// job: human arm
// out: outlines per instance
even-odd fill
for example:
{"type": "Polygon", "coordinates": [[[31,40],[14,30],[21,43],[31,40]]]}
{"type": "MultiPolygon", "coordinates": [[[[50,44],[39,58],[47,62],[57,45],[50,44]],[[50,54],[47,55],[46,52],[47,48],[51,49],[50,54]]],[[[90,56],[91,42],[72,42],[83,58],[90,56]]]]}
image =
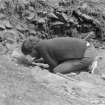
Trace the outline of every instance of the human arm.
{"type": "Polygon", "coordinates": [[[38,51],[40,56],[42,57],[45,62],[45,63],[49,64],[50,68],[52,69],[58,65],[58,63],[55,57],[54,51],[52,45],[53,44],[49,42],[49,43],[45,40],[44,39],[43,43],[39,43],[39,45],[37,47],[37,51],[38,51]]]}
{"type": "Polygon", "coordinates": [[[58,62],[52,57],[47,53],[44,57],[44,58],[47,64],[48,63],[49,64],[51,69],[52,69],[58,65],[58,62]]]}

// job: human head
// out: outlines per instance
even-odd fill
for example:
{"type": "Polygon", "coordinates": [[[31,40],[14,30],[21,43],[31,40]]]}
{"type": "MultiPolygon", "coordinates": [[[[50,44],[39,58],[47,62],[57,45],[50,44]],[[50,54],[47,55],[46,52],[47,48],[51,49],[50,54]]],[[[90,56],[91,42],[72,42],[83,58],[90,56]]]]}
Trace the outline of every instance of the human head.
{"type": "Polygon", "coordinates": [[[37,44],[40,40],[39,38],[35,37],[30,37],[28,38],[22,43],[21,50],[24,55],[29,55],[33,57],[37,57],[38,55],[37,50],[36,52],[35,48],[37,44]]]}

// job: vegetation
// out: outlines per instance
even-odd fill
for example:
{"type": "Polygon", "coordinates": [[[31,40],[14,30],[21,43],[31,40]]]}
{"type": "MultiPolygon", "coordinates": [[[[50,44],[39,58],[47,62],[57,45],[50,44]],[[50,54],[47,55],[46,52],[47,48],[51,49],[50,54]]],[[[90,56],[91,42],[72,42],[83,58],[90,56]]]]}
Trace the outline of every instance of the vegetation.
{"type": "Polygon", "coordinates": [[[19,43],[23,40],[30,36],[36,36],[43,39],[49,39],[55,37],[67,36],[88,39],[88,38],[105,40],[105,15],[104,11],[105,7],[105,2],[101,0],[93,1],[95,0],[59,0],[59,2],[55,1],[58,3],[52,5],[50,0],[0,0],[0,42],[1,40],[3,46],[6,46],[7,43],[19,43]]]}

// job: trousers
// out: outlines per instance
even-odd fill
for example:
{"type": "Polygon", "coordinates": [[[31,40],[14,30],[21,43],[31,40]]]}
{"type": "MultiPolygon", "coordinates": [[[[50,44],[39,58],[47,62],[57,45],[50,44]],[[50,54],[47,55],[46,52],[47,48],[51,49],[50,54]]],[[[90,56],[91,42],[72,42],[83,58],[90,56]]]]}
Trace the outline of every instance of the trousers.
{"type": "Polygon", "coordinates": [[[84,58],[72,60],[68,60],[61,63],[53,69],[54,74],[55,73],[59,73],[57,72],[65,74],[67,73],[76,72],[80,71],[78,72],[83,71],[88,71],[89,66],[91,65],[97,55],[97,53],[95,47],[91,44],[89,45],[88,45],[83,57],[84,58]]]}

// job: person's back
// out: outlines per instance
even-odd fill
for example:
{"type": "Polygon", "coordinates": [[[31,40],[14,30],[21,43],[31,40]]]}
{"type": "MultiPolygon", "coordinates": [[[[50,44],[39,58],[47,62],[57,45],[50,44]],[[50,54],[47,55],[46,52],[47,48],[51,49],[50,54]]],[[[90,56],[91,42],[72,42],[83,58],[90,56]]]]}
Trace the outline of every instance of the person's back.
{"type": "Polygon", "coordinates": [[[86,48],[86,41],[84,41],[80,39],[74,38],[65,37],[61,38],[56,38],[48,40],[44,40],[40,41],[37,47],[38,51],[40,52],[43,57],[44,57],[45,54],[49,54],[49,56],[50,56],[54,59],[55,59],[59,62],[72,59],[78,59],[83,58],[84,53],[86,48]]]}

